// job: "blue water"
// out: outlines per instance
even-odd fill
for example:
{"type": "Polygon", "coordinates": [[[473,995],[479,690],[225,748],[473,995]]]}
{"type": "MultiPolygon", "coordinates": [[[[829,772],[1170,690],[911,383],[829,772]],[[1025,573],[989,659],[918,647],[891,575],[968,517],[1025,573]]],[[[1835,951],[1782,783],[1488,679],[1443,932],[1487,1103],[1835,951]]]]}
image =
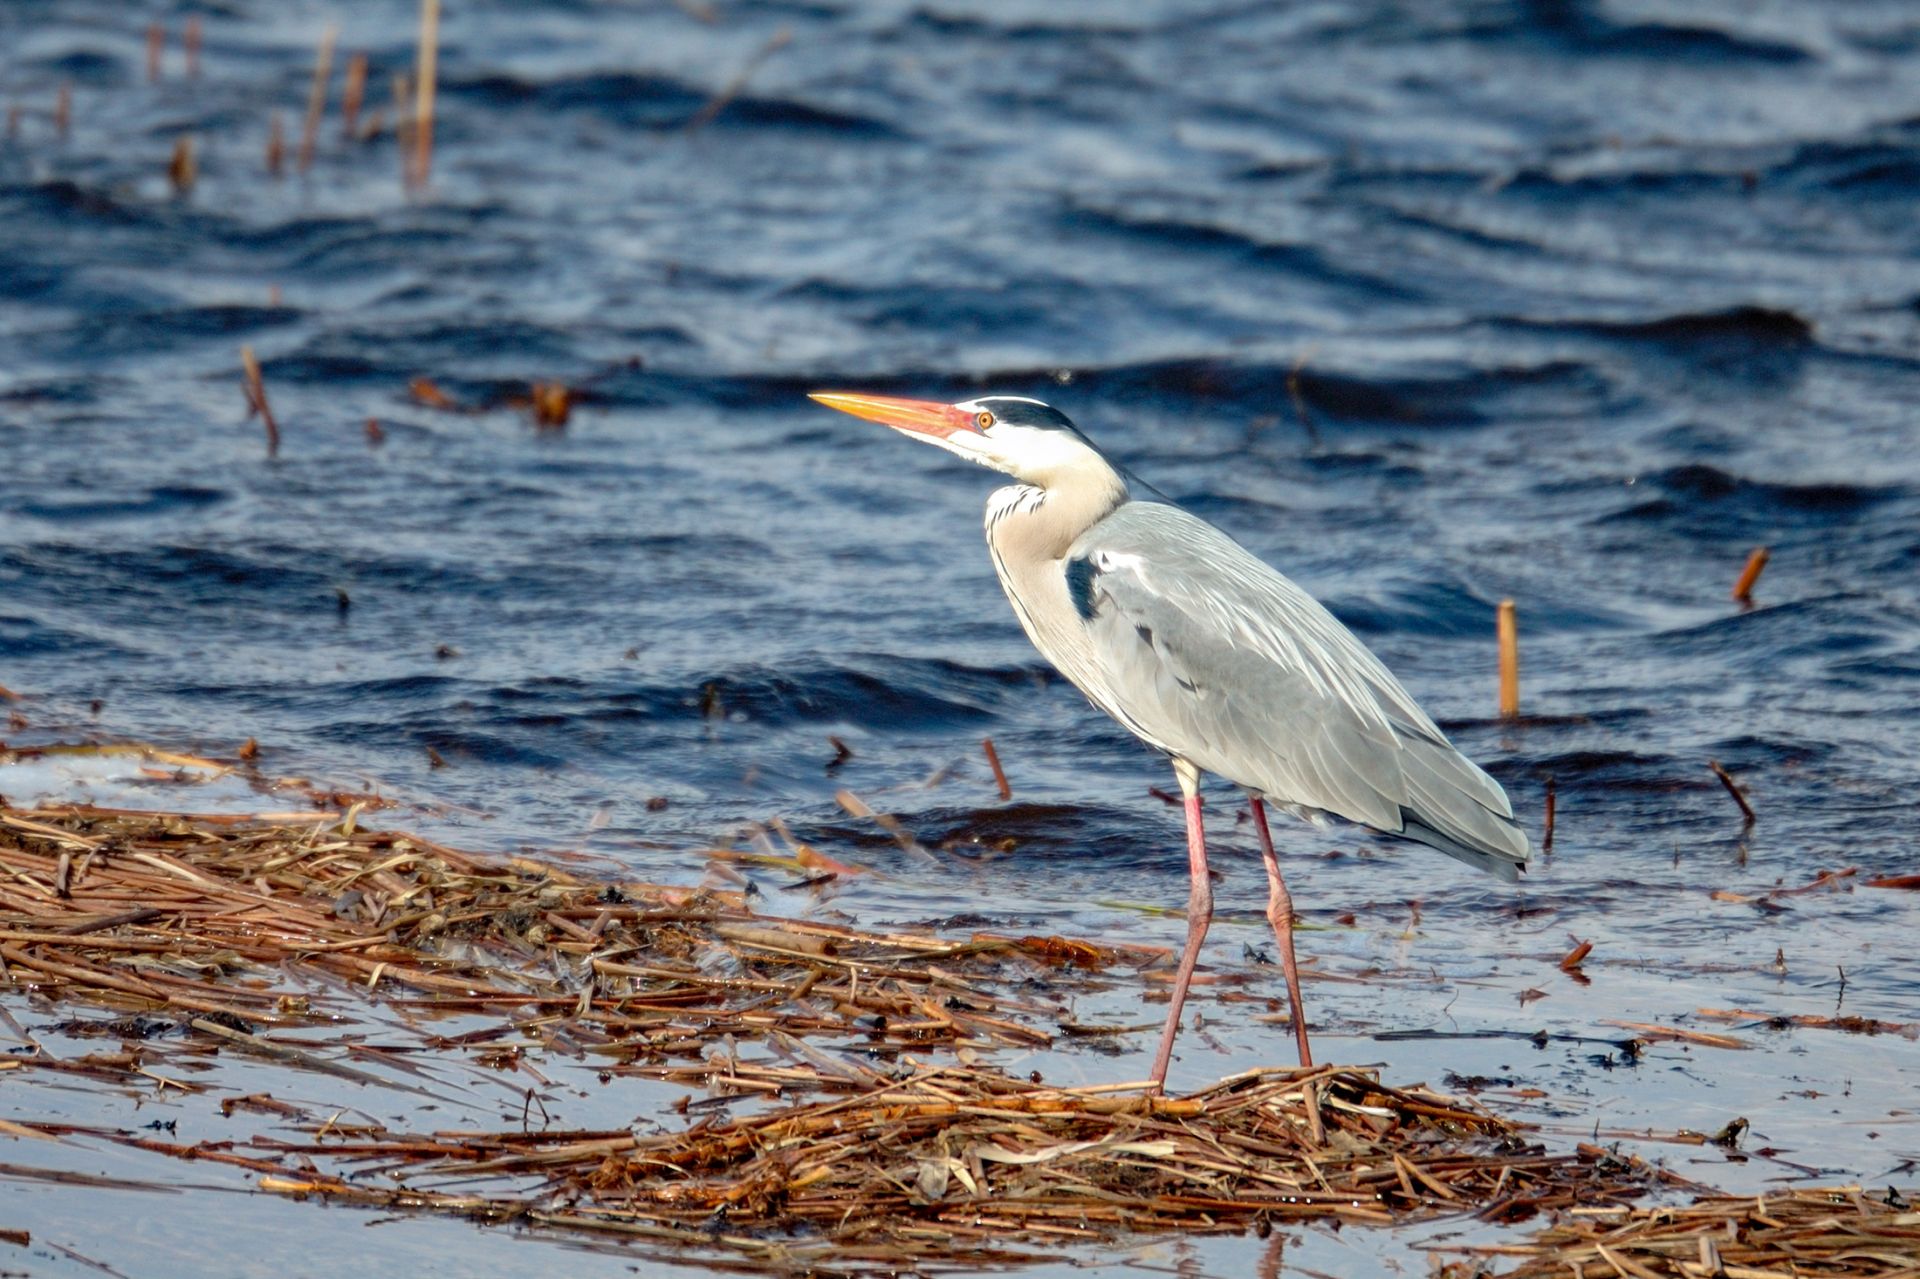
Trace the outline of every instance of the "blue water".
{"type": "MultiPolygon", "coordinates": [[[[1516,891],[1408,844],[1286,827],[1297,900],[1318,925],[1302,949],[1335,972],[1388,957],[1480,984],[1386,1003],[1362,986],[1311,984],[1310,1009],[1355,1060],[1397,1053],[1367,1034],[1441,1023],[1605,1033],[1603,1018],[1672,1022],[1703,1006],[1820,1014],[1841,1011],[1910,1022],[1920,1013],[1914,895],[1874,888],[1741,903],[1829,868],[1910,875],[1920,824],[1920,25],[1910,4],[1211,4],[459,2],[445,17],[432,185],[409,196],[392,138],[341,140],[338,61],[367,50],[373,108],[412,61],[414,6],[233,3],[206,10],[201,74],[184,75],[177,32],[196,6],[17,0],[0,7],[0,102],[23,110],[0,154],[0,684],[22,695],[10,742],[137,739],[227,756],[255,736],[264,772],[376,788],[473,847],[593,848],[659,878],[698,878],[702,849],[777,816],[831,853],[885,872],[833,901],[867,922],[967,912],[1175,944],[1181,926],[1101,902],[1178,903],[1185,891],[1178,813],[1147,794],[1171,774],[1047,669],[1015,627],[977,531],[990,475],[803,399],[821,387],[954,399],[992,389],[1048,398],[1129,466],[1321,595],[1509,791],[1537,837],[1549,777],[1559,793],[1554,851],[1516,891]],[[269,178],[261,157],[274,111],[295,151],[315,42],[327,21],[342,24],[331,101],[310,174],[269,178]],[[1518,601],[1526,724],[1494,719],[1493,608],[1518,601]],[[256,347],[285,441],[271,459],[239,386],[239,346],[256,347]],[[581,388],[569,426],[540,432],[513,399],[539,380],[581,388]],[[899,820],[934,856],[923,860],[834,802],[843,786],[899,820]],[[1571,988],[1551,964],[1575,936],[1596,940],[1592,988],[1571,988]],[[1750,547],[1774,553],[1751,610],[1728,597],[1750,547]],[[198,140],[199,184],[176,196],[166,160],[181,133],[198,140]],[[1747,831],[1707,760],[1740,777],[1761,816],[1747,831]],[[977,743],[996,740],[1016,798],[1000,803],[977,743]],[[471,413],[422,407],[407,386],[424,376],[471,413]],[[148,22],[169,31],[163,78],[146,80],[148,22]],[[61,83],[74,95],[69,137],[48,117],[61,83]]],[[[1727,1107],[1778,1097],[1791,1070],[1915,1069],[1913,1043],[1806,1033],[1764,1058],[1727,1107]]],[[[1256,910],[1264,890],[1230,791],[1215,798],[1223,909],[1256,910]]],[[[1229,966],[1259,929],[1228,924],[1209,958],[1229,966]]],[[[1196,1079],[1234,1066],[1196,1044],[1182,1053],[1196,1079]]],[[[1390,1058],[1437,1080],[1451,1048],[1390,1058]]],[[[1873,1174],[1859,1135],[1833,1165],[1873,1174]]],[[[1246,1049],[1286,1060],[1282,1031],[1246,1049]]]]}

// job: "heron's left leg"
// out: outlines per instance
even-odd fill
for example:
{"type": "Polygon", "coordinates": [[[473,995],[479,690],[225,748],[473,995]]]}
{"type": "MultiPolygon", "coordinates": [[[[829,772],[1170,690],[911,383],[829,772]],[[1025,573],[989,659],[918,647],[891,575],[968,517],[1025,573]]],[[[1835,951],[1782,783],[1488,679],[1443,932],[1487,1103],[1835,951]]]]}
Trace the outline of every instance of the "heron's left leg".
{"type": "Polygon", "coordinates": [[[1291,1020],[1294,1028],[1301,1066],[1310,1067],[1312,1062],[1297,970],[1293,940],[1294,909],[1280,870],[1267,823],[1263,798],[1257,793],[1249,791],[1251,806],[1270,889],[1267,915],[1275,933],[1288,994],[1291,1020]]]}
{"type": "Polygon", "coordinates": [[[1195,767],[1183,759],[1175,758],[1173,764],[1184,796],[1190,872],[1187,940],[1177,972],[1167,1020],[1161,1037],[1151,1077],[1157,1091],[1163,1088],[1184,1003],[1195,969],[1199,952],[1212,918],[1213,901],[1207,861],[1198,787],[1199,775],[1195,767]]]}

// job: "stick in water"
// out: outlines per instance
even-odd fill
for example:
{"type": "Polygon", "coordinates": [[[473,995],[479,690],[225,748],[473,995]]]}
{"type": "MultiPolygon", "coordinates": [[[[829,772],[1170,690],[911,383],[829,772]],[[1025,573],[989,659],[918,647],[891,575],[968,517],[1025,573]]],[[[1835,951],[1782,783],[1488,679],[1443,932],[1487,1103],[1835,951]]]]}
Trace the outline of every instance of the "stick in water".
{"type": "Polygon", "coordinates": [[[191,191],[197,180],[197,163],[192,135],[182,135],[176,141],[171,157],[168,170],[170,182],[178,195],[186,195],[191,191]]]}
{"type": "Polygon", "coordinates": [[[1002,801],[1009,801],[1012,797],[1009,783],[1000,761],[997,751],[991,738],[985,738],[982,743],[985,755],[989,763],[1002,801]]]}
{"type": "Polygon", "coordinates": [[[344,141],[352,141],[357,133],[359,118],[364,100],[369,62],[366,52],[356,52],[350,56],[346,69],[341,108],[343,121],[342,136],[344,141]]]}
{"type": "Polygon", "coordinates": [[[416,73],[416,95],[412,158],[409,185],[417,190],[426,186],[430,172],[437,58],[437,46],[440,5],[438,0],[422,0],[421,27],[416,73]]]}
{"type": "Polygon", "coordinates": [[[1768,562],[1770,555],[1769,549],[1763,546],[1754,548],[1751,552],[1733,590],[1733,600],[1745,605],[1752,605],[1752,591],[1768,562]]]}
{"type": "Polygon", "coordinates": [[[791,42],[792,36],[790,29],[782,28],[759,50],[747,62],[731,81],[709,100],[684,126],[684,131],[689,134],[695,133],[710,123],[744,90],[753,73],[770,57],[791,42]]]}
{"type": "Polygon", "coordinates": [[[269,457],[277,456],[280,439],[278,427],[269,405],[259,364],[251,346],[242,346],[241,353],[244,375],[244,386],[249,405],[249,416],[256,412],[261,416],[266,433],[269,457]]]}
{"type": "Polygon", "coordinates": [[[1511,598],[1500,601],[1497,611],[1497,632],[1499,655],[1499,713],[1504,718],[1517,718],[1519,714],[1519,688],[1516,607],[1511,598]]]}
{"type": "Polygon", "coordinates": [[[1743,790],[1729,773],[1716,761],[1709,760],[1709,767],[1735,801],[1743,815],[1745,824],[1752,825],[1756,820],[1756,815],[1743,790]]]}
{"type": "Polygon", "coordinates": [[[303,175],[307,173],[314,157],[318,131],[324,109],[338,27],[330,23],[323,32],[319,45],[303,128],[298,161],[298,171],[303,175]]]}

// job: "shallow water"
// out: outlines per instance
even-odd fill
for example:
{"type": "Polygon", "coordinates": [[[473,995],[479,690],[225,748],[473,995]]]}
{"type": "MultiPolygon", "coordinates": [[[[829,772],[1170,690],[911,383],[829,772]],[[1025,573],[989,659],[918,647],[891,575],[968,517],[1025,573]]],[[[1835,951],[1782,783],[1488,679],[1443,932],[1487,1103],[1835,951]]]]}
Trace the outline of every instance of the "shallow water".
{"type": "MultiPolygon", "coordinates": [[[[1549,777],[1559,795],[1555,847],[1518,890],[1354,829],[1280,831],[1317,968],[1401,980],[1308,983],[1325,1051],[1411,1078],[1490,1075],[1549,1090],[1544,1116],[1568,1129],[1715,1127],[1744,1113],[1764,1144],[1840,1178],[1881,1178],[1920,1155],[1913,1040],[1745,1029],[1749,1052],[1659,1047],[1627,1066],[1603,1043],[1372,1038],[1409,1029],[1626,1038],[1609,1020],[1676,1022],[1703,1008],[1920,1018],[1913,897],[1860,884],[1916,869],[1920,624],[1920,32],[1907,5],[1507,4],[716,4],[462,3],[446,16],[433,184],[409,198],[391,140],[345,144],[330,113],[306,178],[263,173],[268,114],[297,126],[320,28],[373,56],[373,105],[411,58],[413,6],[231,3],[207,14],[200,76],[181,73],[178,6],[20,0],[0,8],[0,104],[24,109],[0,156],[0,685],[20,694],[9,742],[132,738],[225,755],[255,736],[265,772],[377,787],[467,846],[593,848],[656,878],[699,878],[701,848],[775,816],[834,855],[881,870],[822,903],[871,923],[977,913],[1041,928],[1177,944],[1180,922],[1130,908],[1184,900],[1179,813],[1147,795],[1171,776],[1043,666],[1007,613],[977,534],[989,475],[803,400],[822,385],[947,398],[992,389],[1047,397],[1138,472],[1322,595],[1509,792],[1536,833],[1549,777]],[[1494,720],[1492,608],[1510,595],[1521,610],[1525,723],[1494,720]],[[237,385],[239,345],[258,349],[285,443],[270,460],[237,385]],[[567,430],[539,433],[509,400],[540,379],[584,388],[567,430]],[[933,857],[914,856],[834,802],[840,787],[897,816],[933,857]],[[164,173],[177,135],[197,136],[200,183],[178,199],[164,173]],[[1750,611],[1727,597],[1749,547],[1774,551],[1750,611]],[[154,19],[171,33],[162,80],[147,83],[142,39],[154,19]],[[409,400],[417,376],[481,411],[448,414],[409,400]],[[1748,830],[1706,761],[1738,776],[1760,816],[1748,830]],[[1595,942],[1582,987],[1554,967],[1574,937],[1595,942]],[[1016,794],[1000,804],[977,743],[992,736],[1016,794]],[[1851,866],[1839,890],[1751,901],[1851,866]],[[47,115],[63,82],[74,85],[69,137],[47,115]],[[746,86],[701,127],[688,126],[744,70],[746,86]]],[[[1223,912],[1208,959],[1227,972],[1261,939],[1262,880],[1231,791],[1214,796],[1223,912]]],[[[1225,1020],[1204,1002],[1175,1069],[1189,1083],[1290,1054],[1284,1030],[1225,1020]]],[[[0,793],[181,794],[127,770],[8,780],[0,793]]],[[[1048,1075],[1137,1076],[1150,1042],[1125,1057],[1049,1052],[1048,1075]]],[[[1741,1186],[1796,1170],[1714,1156],[1689,1174],[1741,1186]]],[[[1226,1271],[1252,1256],[1212,1242],[1197,1258],[1226,1271]]]]}

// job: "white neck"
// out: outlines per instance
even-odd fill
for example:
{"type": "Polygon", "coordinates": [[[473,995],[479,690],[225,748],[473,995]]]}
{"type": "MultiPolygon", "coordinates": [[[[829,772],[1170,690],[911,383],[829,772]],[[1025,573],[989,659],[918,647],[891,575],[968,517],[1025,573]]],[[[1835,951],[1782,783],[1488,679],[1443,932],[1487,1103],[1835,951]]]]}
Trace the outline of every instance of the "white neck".
{"type": "Polygon", "coordinates": [[[1023,483],[997,489],[987,501],[986,520],[988,538],[997,558],[1011,565],[1037,564],[1062,558],[1073,541],[1129,498],[1124,479],[1110,465],[1089,450],[1085,463],[1052,473],[1045,484],[1023,483]]]}

